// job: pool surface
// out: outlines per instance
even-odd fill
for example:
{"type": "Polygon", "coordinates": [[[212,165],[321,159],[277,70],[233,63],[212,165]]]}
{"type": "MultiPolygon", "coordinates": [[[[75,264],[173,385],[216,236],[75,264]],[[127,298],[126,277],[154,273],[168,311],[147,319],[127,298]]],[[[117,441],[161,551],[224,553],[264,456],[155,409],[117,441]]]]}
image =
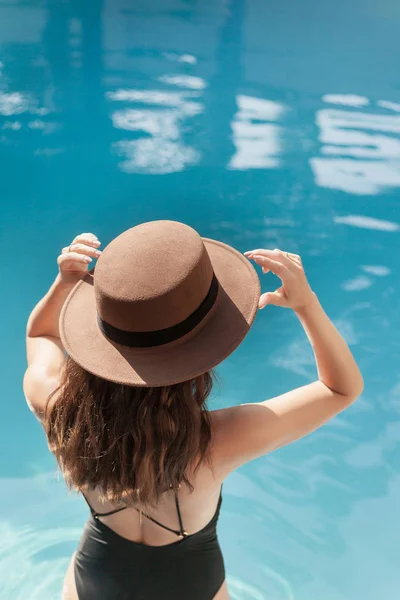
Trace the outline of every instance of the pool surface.
{"type": "MultiPolygon", "coordinates": [[[[26,407],[20,385],[25,367],[24,330],[28,313],[56,275],[56,254],[80,231],[93,231],[105,243],[126,228],[148,219],[176,219],[194,226],[203,235],[224,241],[243,251],[262,246],[300,253],[315,291],[353,350],[365,377],[365,393],[352,407],[314,435],[240,469],[227,480],[220,529],[232,600],[398,600],[400,585],[400,406],[399,279],[400,97],[399,50],[400,4],[394,0],[273,2],[266,0],[69,0],[0,0],[0,141],[2,373],[2,416],[0,427],[0,599],[4,600],[54,600],[60,597],[63,575],[88,512],[82,500],[66,491],[47,448],[42,430],[26,407]]],[[[223,382],[211,403],[216,407],[268,398],[310,381],[316,376],[311,349],[292,312],[270,306],[259,314],[246,342],[218,369],[223,382]]],[[[270,274],[262,279],[264,292],[278,283],[270,274]]]]}

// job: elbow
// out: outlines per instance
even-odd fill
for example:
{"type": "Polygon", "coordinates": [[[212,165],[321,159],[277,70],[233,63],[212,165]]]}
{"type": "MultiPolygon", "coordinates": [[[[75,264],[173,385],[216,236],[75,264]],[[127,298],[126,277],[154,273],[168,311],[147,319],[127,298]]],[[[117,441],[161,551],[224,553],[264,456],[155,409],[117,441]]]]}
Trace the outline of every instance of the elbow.
{"type": "Polygon", "coordinates": [[[346,395],[346,404],[350,405],[351,404],[355,402],[361,395],[364,389],[364,381],[362,376],[359,372],[357,379],[356,377],[351,388],[347,394],[346,395]]]}
{"type": "Polygon", "coordinates": [[[27,401],[28,406],[32,413],[40,423],[44,426],[45,426],[46,415],[46,411],[44,407],[43,406],[39,406],[33,405],[28,402],[27,401]]]}
{"type": "Polygon", "coordinates": [[[358,370],[357,376],[355,379],[354,400],[358,398],[362,393],[364,389],[364,380],[362,375],[360,371],[358,370]]]}
{"type": "Polygon", "coordinates": [[[38,334],[37,330],[36,330],[34,322],[30,319],[29,319],[26,326],[26,337],[28,338],[32,338],[37,337],[42,334],[38,334]]]}
{"type": "Polygon", "coordinates": [[[41,403],[39,403],[35,402],[35,399],[31,399],[28,395],[25,395],[26,402],[28,407],[31,412],[38,420],[43,426],[45,422],[46,412],[46,407],[41,403]]]}
{"type": "Polygon", "coordinates": [[[26,326],[26,337],[36,337],[35,326],[35,320],[32,313],[31,313],[27,321],[26,326]]]}
{"type": "Polygon", "coordinates": [[[30,320],[28,320],[26,327],[26,338],[33,337],[32,332],[32,325],[30,320]]]}

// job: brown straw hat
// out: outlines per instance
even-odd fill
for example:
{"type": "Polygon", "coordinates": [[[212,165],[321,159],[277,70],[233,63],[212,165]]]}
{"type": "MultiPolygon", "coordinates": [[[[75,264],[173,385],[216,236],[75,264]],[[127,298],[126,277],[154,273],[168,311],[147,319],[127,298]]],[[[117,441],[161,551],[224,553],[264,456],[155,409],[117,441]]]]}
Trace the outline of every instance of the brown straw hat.
{"type": "Polygon", "coordinates": [[[171,221],[152,221],[131,228],[114,239],[104,250],[95,267],[74,287],[64,305],[60,319],[60,331],[63,344],[70,357],[89,372],[110,381],[136,386],[154,386],[169,385],[191,379],[215,367],[236,349],[248,332],[256,315],[260,293],[259,279],[250,262],[232,247],[217,241],[201,237],[194,229],[182,223],[171,221]]]}

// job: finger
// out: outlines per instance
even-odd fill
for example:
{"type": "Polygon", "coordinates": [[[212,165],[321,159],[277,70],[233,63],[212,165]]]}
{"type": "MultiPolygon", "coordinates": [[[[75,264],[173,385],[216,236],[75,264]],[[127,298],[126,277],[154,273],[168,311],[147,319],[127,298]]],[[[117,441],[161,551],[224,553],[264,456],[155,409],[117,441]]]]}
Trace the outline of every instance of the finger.
{"type": "Polygon", "coordinates": [[[101,251],[90,246],[86,244],[78,243],[73,243],[69,248],[69,252],[75,253],[84,254],[88,256],[92,256],[93,258],[97,258],[101,255],[101,251]]]}
{"type": "Polygon", "coordinates": [[[70,246],[64,247],[61,252],[61,253],[65,253],[70,252],[72,247],[77,244],[83,244],[91,247],[98,248],[101,244],[101,243],[97,238],[91,237],[94,234],[80,234],[82,235],[76,237],[73,242],[71,242],[70,246]]]}
{"type": "Polygon", "coordinates": [[[85,232],[87,233],[81,233],[77,235],[75,239],[78,238],[82,237],[86,239],[98,239],[96,235],[90,232],[85,232]]]}
{"type": "Polygon", "coordinates": [[[77,243],[82,243],[87,244],[98,247],[101,243],[95,235],[91,233],[83,233],[78,235],[77,235],[72,242],[71,245],[77,243]]]}
{"type": "Polygon", "coordinates": [[[268,292],[260,296],[259,303],[259,308],[262,309],[269,304],[282,307],[287,307],[287,301],[283,293],[283,288],[280,288],[274,292],[268,292]]]}
{"type": "Polygon", "coordinates": [[[276,275],[281,278],[285,275],[287,271],[287,267],[281,262],[276,261],[269,258],[265,256],[258,255],[254,255],[251,260],[253,260],[264,269],[272,271],[276,275]]]}
{"type": "Polygon", "coordinates": [[[289,253],[282,251],[278,249],[271,250],[267,249],[258,249],[244,253],[248,258],[252,258],[256,255],[263,256],[284,264],[288,266],[291,262],[289,253]]]}
{"type": "Polygon", "coordinates": [[[302,266],[302,260],[300,256],[296,254],[290,253],[289,254],[290,258],[298,265],[302,266]]]}
{"type": "Polygon", "coordinates": [[[88,264],[92,262],[92,258],[86,255],[78,253],[72,252],[67,252],[69,253],[60,254],[57,260],[59,267],[63,266],[64,268],[69,263],[75,263],[88,264]]]}

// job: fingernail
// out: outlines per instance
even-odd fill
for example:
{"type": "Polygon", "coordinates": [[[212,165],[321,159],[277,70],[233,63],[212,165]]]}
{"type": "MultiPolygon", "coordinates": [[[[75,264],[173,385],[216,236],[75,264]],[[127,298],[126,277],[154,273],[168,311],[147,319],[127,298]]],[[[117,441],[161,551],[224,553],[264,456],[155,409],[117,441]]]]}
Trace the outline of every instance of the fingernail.
{"type": "Polygon", "coordinates": [[[100,250],[96,250],[95,252],[96,256],[100,256],[101,255],[101,251],[100,250]]]}
{"type": "Polygon", "coordinates": [[[243,253],[245,254],[243,255],[247,255],[245,256],[252,254],[252,251],[247,251],[243,253]]]}
{"type": "Polygon", "coordinates": [[[97,246],[98,246],[102,243],[98,240],[96,238],[94,241],[93,239],[93,244],[97,246]]]}
{"type": "Polygon", "coordinates": [[[85,256],[84,255],[83,260],[88,263],[92,262],[92,258],[87,256],[85,256]]]}

